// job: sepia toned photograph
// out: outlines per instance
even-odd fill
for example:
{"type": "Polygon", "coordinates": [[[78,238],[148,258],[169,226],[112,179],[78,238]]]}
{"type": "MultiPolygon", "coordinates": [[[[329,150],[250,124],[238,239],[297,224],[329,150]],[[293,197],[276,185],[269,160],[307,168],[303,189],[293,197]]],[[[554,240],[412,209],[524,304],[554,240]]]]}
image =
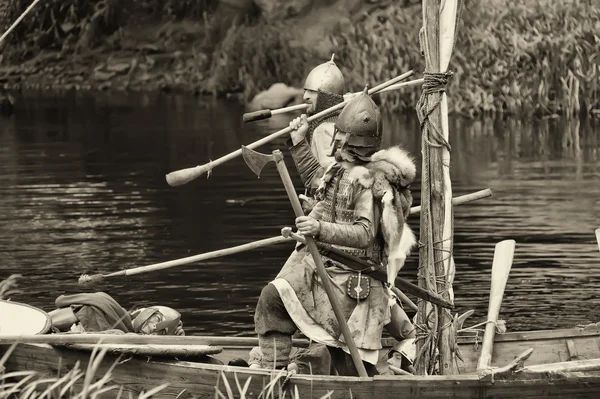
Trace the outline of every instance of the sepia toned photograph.
{"type": "Polygon", "coordinates": [[[600,398],[600,0],[0,0],[0,399],[114,398],[317,399],[471,399],[600,398]]]}

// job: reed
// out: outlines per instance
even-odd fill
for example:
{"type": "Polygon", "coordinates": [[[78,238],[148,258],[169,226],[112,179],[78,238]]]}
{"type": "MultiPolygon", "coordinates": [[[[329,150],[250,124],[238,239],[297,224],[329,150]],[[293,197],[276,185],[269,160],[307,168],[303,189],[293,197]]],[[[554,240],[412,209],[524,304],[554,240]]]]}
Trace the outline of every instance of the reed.
{"type": "MultiPolygon", "coordinates": [[[[221,371],[215,390],[215,398],[224,399],[245,399],[250,396],[254,397],[254,395],[248,392],[252,376],[241,382],[237,374],[233,374],[233,380],[228,379],[225,373],[221,371]]],[[[286,386],[290,375],[286,371],[282,370],[278,373],[272,373],[269,380],[264,386],[258,396],[259,399],[268,399],[285,398],[289,392],[290,399],[300,399],[307,396],[301,396],[296,385],[292,390],[287,391],[286,386]]],[[[334,391],[330,391],[326,394],[316,399],[328,399],[332,395],[334,391]]],[[[351,391],[349,393],[351,398],[351,391]]]]}
{"type": "MultiPolygon", "coordinates": [[[[99,367],[104,358],[107,349],[94,348],[85,370],[78,361],[74,367],[62,376],[52,377],[43,376],[34,371],[26,371],[6,372],[4,366],[16,345],[12,345],[0,359],[0,399],[17,397],[21,399],[51,399],[67,397],[84,399],[98,397],[105,393],[117,398],[126,397],[132,398],[131,393],[124,394],[126,388],[112,382],[112,374],[118,360],[102,375],[97,376],[99,367]]],[[[233,380],[222,371],[215,387],[215,397],[223,399],[246,399],[249,395],[256,397],[248,392],[252,376],[242,382],[237,374],[233,374],[233,380]]],[[[264,386],[258,397],[262,399],[272,399],[286,397],[288,392],[286,387],[290,374],[283,370],[278,373],[272,373],[269,381],[264,386]]],[[[143,399],[157,397],[162,397],[161,392],[170,385],[165,383],[156,387],[150,388],[138,394],[137,399],[143,399]]],[[[296,386],[289,394],[290,399],[298,399],[302,398],[296,386]]],[[[332,391],[318,399],[327,399],[334,393],[332,391]]]]}
{"type": "MultiPolygon", "coordinates": [[[[448,89],[451,94],[450,112],[473,117],[483,114],[561,114],[573,116],[582,113],[596,114],[600,106],[600,48],[596,34],[600,28],[600,9],[586,0],[557,1],[551,0],[515,0],[509,8],[500,0],[486,2],[468,2],[464,11],[461,31],[450,68],[455,74],[448,89]]],[[[409,69],[423,71],[424,63],[419,47],[418,34],[422,21],[420,5],[404,7],[398,1],[389,6],[341,24],[333,34],[331,47],[346,78],[348,89],[353,90],[363,86],[365,82],[375,82],[409,69]]],[[[218,60],[211,67],[212,87],[215,91],[242,90],[246,100],[259,91],[278,81],[299,86],[309,69],[324,60],[312,51],[294,46],[295,39],[289,27],[282,23],[232,27],[216,53],[218,60]]],[[[392,110],[411,110],[421,94],[418,90],[409,89],[381,96],[383,106],[392,110]]]]}
{"type": "MultiPolygon", "coordinates": [[[[34,371],[20,371],[10,372],[2,371],[15,346],[15,344],[8,349],[0,360],[0,398],[8,398],[17,397],[23,399],[36,398],[40,399],[71,398],[93,398],[110,392],[111,396],[119,398],[124,396],[124,387],[112,383],[112,372],[117,363],[116,361],[102,376],[97,376],[98,369],[106,353],[106,349],[99,350],[95,348],[90,357],[88,364],[84,369],[78,361],[74,367],[62,376],[52,377],[43,376],[34,371]]],[[[138,394],[137,398],[151,398],[158,394],[169,385],[163,384],[138,394]]]]}
{"type": "MultiPolygon", "coordinates": [[[[577,116],[583,114],[600,116],[600,47],[597,40],[600,27],[600,9],[591,0],[513,0],[508,8],[502,0],[466,2],[457,45],[450,67],[455,74],[448,87],[450,112],[471,117],[500,114],[577,116]]],[[[418,32],[422,25],[421,6],[412,1],[390,2],[388,6],[329,19],[337,24],[322,29],[325,33],[319,42],[303,43],[306,31],[314,28],[309,21],[317,20],[308,16],[280,21],[269,21],[259,18],[240,19],[218,37],[218,43],[211,43],[210,54],[203,54],[208,49],[198,44],[183,56],[192,67],[188,71],[166,69],[159,74],[167,81],[186,82],[189,89],[218,94],[237,92],[243,101],[249,101],[255,94],[278,82],[299,87],[310,69],[336,53],[336,60],[346,78],[348,91],[357,91],[367,83],[383,81],[406,70],[422,71],[425,64],[419,47],[418,32]]],[[[194,24],[220,27],[226,18],[221,12],[212,13],[218,0],[48,0],[35,9],[11,35],[2,55],[5,60],[16,64],[33,59],[46,50],[58,51],[67,60],[73,54],[102,45],[109,46],[121,30],[140,15],[157,18],[156,25],[177,17],[193,18],[194,24]]],[[[420,95],[416,87],[381,95],[382,107],[395,111],[412,111],[420,95]]],[[[11,21],[30,3],[25,0],[14,0],[11,4],[11,21]]],[[[150,90],[156,87],[141,80],[138,85],[150,90]]],[[[63,84],[73,83],[67,75],[61,77],[63,84]]],[[[314,13],[326,12],[327,8],[317,8],[314,13]]],[[[133,73],[128,79],[143,79],[133,73]]]]}

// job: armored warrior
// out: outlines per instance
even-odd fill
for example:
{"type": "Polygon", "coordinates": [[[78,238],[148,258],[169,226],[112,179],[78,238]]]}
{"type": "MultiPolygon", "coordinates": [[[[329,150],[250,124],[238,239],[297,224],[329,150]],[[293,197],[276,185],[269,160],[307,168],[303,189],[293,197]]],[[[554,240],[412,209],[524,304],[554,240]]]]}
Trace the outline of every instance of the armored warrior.
{"type": "MultiPolygon", "coordinates": [[[[352,99],[341,112],[334,126],[333,143],[330,154],[335,160],[325,169],[316,192],[318,201],[308,216],[296,218],[296,225],[300,233],[313,236],[319,242],[331,245],[376,264],[387,267],[389,284],[393,282],[416,238],[405,222],[412,202],[409,186],[416,174],[416,168],[410,157],[399,146],[378,152],[382,137],[382,122],[379,110],[366,92],[352,99]]],[[[288,365],[292,334],[298,329],[311,340],[327,345],[339,375],[354,375],[355,371],[330,302],[315,269],[314,259],[300,243],[275,279],[263,289],[256,308],[255,321],[264,368],[283,367],[288,365]]],[[[322,257],[352,336],[370,375],[375,374],[383,327],[391,322],[391,309],[396,304],[387,284],[323,256],[322,257]]]]}
{"type": "Polygon", "coordinates": [[[303,100],[310,105],[306,113],[290,122],[290,126],[294,129],[287,143],[296,164],[310,154],[317,162],[309,169],[303,169],[300,176],[308,192],[317,187],[312,184],[316,180],[315,173],[332,163],[333,159],[330,154],[334,129],[334,123],[340,112],[334,113],[307,123],[307,115],[313,115],[344,101],[345,84],[343,76],[340,70],[334,62],[334,55],[331,60],[313,68],[305,80],[303,100]],[[302,124],[306,125],[303,130],[298,131],[297,127],[302,124]]]}

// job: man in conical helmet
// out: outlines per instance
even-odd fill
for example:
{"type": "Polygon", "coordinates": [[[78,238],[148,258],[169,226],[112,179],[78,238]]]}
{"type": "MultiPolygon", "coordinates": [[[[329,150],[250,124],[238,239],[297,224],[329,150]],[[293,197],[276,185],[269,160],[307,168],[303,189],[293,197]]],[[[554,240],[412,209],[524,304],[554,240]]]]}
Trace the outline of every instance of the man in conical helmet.
{"type": "MultiPolygon", "coordinates": [[[[335,161],[326,168],[316,193],[317,203],[308,216],[297,217],[296,224],[299,233],[312,236],[318,241],[350,253],[374,264],[388,266],[388,281],[384,282],[356,271],[325,256],[322,257],[347,323],[368,373],[375,375],[383,326],[390,323],[395,302],[387,285],[394,282],[397,274],[389,275],[401,266],[415,242],[414,236],[405,223],[412,201],[408,187],[416,175],[415,163],[399,146],[379,151],[382,138],[382,124],[379,109],[366,92],[352,99],[341,112],[334,128],[332,155],[335,161]]],[[[292,334],[298,329],[311,340],[327,345],[337,372],[341,375],[356,375],[338,323],[328,297],[317,273],[313,258],[303,245],[299,244],[276,278],[262,290],[256,309],[255,321],[264,368],[285,367],[289,361],[292,334]]]]}
{"type": "Polygon", "coordinates": [[[338,116],[339,112],[334,113],[309,123],[307,121],[307,116],[313,115],[344,101],[345,83],[342,73],[335,63],[333,55],[331,60],[313,68],[305,80],[303,98],[305,103],[310,105],[306,113],[290,122],[292,128],[291,137],[287,143],[299,171],[302,180],[308,190],[316,186],[314,174],[315,169],[328,166],[333,161],[329,154],[333,135],[334,123],[338,116]]]}

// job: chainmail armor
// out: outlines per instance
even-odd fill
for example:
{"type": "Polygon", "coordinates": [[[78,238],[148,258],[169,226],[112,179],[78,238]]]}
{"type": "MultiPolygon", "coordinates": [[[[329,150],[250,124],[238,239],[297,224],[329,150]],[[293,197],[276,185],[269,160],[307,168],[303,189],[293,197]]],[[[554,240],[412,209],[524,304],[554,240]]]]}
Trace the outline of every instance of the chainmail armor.
{"type": "MultiPolygon", "coordinates": [[[[352,201],[354,197],[355,190],[355,186],[349,178],[349,172],[341,167],[337,174],[328,185],[326,189],[323,201],[326,209],[331,210],[322,214],[321,221],[347,225],[354,223],[354,205],[352,201]]],[[[358,257],[372,261],[376,264],[380,264],[382,259],[382,251],[381,240],[378,234],[372,246],[365,248],[355,248],[336,245],[331,246],[358,257]]]]}
{"type": "MultiPolygon", "coordinates": [[[[342,103],[344,100],[343,96],[332,93],[325,91],[319,90],[317,98],[315,114],[327,109],[338,104],[342,103]]],[[[310,144],[313,132],[320,124],[327,122],[335,122],[340,114],[341,110],[338,110],[328,115],[309,122],[309,129],[307,135],[307,139],[310,144]]]]}

